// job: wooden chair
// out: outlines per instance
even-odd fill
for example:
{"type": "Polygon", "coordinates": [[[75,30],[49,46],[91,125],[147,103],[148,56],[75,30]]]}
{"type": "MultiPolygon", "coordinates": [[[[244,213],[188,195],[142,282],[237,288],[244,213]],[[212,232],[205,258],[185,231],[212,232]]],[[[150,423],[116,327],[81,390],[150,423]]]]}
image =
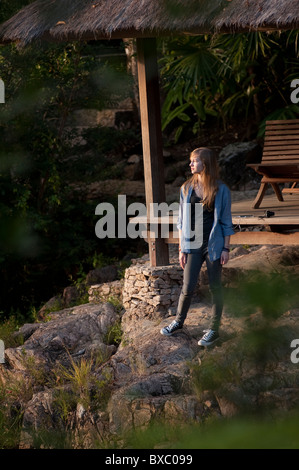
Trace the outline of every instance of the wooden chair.
{"type": "Polygon", "coordinates": [[[252,207],[257,208],[259,207],[265,194],[267,188],[270,183],[279,201],[283,201],[283,197],[282,193],[299,193],[299,188],[295,186],[299,180],[299,119],[292,120],[279,120],[267,121],[266,126],[264,143],[262,159],[260,163],[251,163],[247,165],[263,176],[259,190],[252,207]],[[279,183],[292,183],[292,187],[280,189],[279,183]]]}

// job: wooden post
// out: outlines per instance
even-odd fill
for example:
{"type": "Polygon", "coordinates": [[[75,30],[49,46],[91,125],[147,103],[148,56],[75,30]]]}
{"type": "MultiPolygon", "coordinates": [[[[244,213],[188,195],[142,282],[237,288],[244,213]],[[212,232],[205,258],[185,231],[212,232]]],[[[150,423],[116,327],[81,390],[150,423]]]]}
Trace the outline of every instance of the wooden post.
{"type": "MultiPolygon", "coordinates": [[[[157,61],[156,42],[155,38],[137,38],[137,53],[138,75],[140,103],[140,113],[142,134],[143,150],[144,172],[146,202],[148,220],[150,216],[150,205],[153,203],[160,203],[166,201],[165,190],[162,137],[161,122],[161,117],[158,68],[157,61]]],[[[149,241],[149,248],[150,262],[151,266],[160,266],[169,264],[169,258],[168,247],[164,240],[160,236],[160,230],[158,236],[154,241],[149,241]]]]}

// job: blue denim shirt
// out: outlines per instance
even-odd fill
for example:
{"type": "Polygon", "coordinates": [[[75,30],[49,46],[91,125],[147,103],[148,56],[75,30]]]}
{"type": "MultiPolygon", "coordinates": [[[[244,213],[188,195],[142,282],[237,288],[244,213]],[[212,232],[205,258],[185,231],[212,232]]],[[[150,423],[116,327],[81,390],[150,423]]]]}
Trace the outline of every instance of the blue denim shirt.
{"type": "MultiPolygon", "coordinates": [[[[214,212],[214,222],[210,234],[208,244],[208,251],[210,260],[213,261],[220,258],[222,250],[224,246],[224,237],[234,234],[231,211],[231,197],[229,188],[223,183],[219,181],[218,186],[218,190],[215,197],[214,212]]],[[[181,234],[181,251],[184,253],[190,253],[191,251],[189,238],[190,236],[190,212],[187,208],[187,204],[190,203],[192,188],[191,186],[185,196],[181,187],[180,196],[179,214],[177,224],[177,228],[182,231],[181,234]]]]}

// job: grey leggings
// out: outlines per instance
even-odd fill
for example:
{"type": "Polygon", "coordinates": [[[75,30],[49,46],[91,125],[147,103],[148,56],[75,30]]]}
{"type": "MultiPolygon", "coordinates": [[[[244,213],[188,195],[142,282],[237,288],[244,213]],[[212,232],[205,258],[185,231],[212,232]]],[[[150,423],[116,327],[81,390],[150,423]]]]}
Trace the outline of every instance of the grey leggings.
{"type": "Polygon", "coordinates": [[[200,250],[187,255],[187,261],[184,270],[183,281],[183,285],[179,299],[176,317],[176,321],[183,324],[187,315],[203,262],[206,261],[210,289],[212,296],[212,316],[210,326],[211,329],[218,331],[220,324],[223,307],[223,298],[221,278],[222,266],[219,258],[212,263],[209,259],[207,246],[203,246],[200,250]]]}

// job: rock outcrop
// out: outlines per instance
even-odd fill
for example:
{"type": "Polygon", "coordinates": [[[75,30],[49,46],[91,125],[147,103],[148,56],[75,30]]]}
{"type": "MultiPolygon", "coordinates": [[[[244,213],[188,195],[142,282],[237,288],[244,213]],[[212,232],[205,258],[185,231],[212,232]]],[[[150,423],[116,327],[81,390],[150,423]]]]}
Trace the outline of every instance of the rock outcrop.
{"type": "MultiPolygon", "coordinates": [[[[111,283],[118,293],[122,290],[125,310],[104,301],[99,293],[98,303],[91,303],[54,312],[43,322],[23,326],[16,334],[23,337],[23,345],[5,350],[6,364],[0,365],[0,379],[7,384],[16,380],[27,385],[27,393],[18,399],[17,406],[22,409],[23,417],[20,447],[52,446],[42,437],[46,433],[65,432],[73,448],[90,448],[101,442],[114,442],[117,447],[125,446],[125,434],[135,429],[144,429],[156,420],[178,425],[182,423],[200,423],[211,417],[229,417],[244,412],[253,414],[268,410],[293,410],[298,404],[298,366],[291,361],[291,340],[299,338],[298,321],[299,311],[298,296],[293,287],[293,281],[298,282],[299,249],[295,247],[254,247],[250,249],[239,247],[232,251],[231,262],[223,269],[226,300],[219,343],[207,350],[199,348],[197,340],[209,323],[210,311],[206,271],[202,270],[201,284],[192,304],[183,329],[171,337],[162,337],[159,329],[171,321],[173,312],[165,297],[177,296],[181,276],[175,256],[170,267],[159,268],[160,273],[149,267],[146,259],[138,260],[127,271],[126,279],[120,284],[111,283]],[[249,299],[245,281],[248,275],[251,283],[256,279],[265,284],[266,305],[259,293],[249,299]],[[281,287],[284,301],[278,304],[277,292],[281,287]],[[276,292],[269,290],[269,285],[274,275],[276,292]],[[149,289],[164,290],[152,296],[149,289]],[[244,297],[244,312],[239,309],[244,297]],[[271,311],[271,295],[275,303],[271,311]],[[142,291],[146,282],[148,291],[142,291]],[[148,301],[156,297],[155,302],[148,301]]],[[[97,290],[102,291],[99,285],[90,289],[91,300],[95,301],[97,290]]]]}
{"type": "Polygon", "coordinates": [[[262,153],[262,148],[257,142],[253,141],[249,142],[238,142],[230,144],[225,147],[220,151],[218,159],[221,177],[232,190],[238,190],[251,189],[256,187],[261,178],[254,170],[246,166],[247,163],[258,163],[261,161],[262,153]],[[234,170],[232,173],[232,167],[234,170]]]}

